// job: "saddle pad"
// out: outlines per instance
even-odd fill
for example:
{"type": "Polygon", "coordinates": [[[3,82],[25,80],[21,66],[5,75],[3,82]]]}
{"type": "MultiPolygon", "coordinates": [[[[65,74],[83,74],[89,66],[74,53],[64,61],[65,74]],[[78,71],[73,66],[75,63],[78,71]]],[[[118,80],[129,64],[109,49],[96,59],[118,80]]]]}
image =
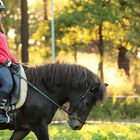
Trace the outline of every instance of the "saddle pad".
{"type": "Polygon", "coordinates": [[[24,78],[23,80],[21,77],[20,84],[20,92],[19,99],[15,106],[12,106],[12,109],[17,109],[21,107],[25,102],[27,95],[27,83],[24,79],[28,79],[26,77],[26,75],[22,66],[20,64],[20,75],[24,78]]]}

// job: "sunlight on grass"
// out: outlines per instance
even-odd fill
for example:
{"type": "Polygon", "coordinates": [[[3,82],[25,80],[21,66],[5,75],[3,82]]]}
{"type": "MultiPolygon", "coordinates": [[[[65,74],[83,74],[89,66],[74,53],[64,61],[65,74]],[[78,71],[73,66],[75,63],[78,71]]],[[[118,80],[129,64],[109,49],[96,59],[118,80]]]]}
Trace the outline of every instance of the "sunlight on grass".
{"type": "MultiPolygon", "coordinates": [[[[68,126],[64,124],[62,125],[50,125],[49,128],[49,135],[51,140],[140,140],[140,124],[125,124],[111,124],[113,123],[107,124],[104,123],[100,124],[96,124],[90,125],[86,124],[80,131],[75,131],[71,130],[68,126]]],[[[12,133],[12,131],[4,130],[6,131],[0,131],[0,140],[8,140],[10,136],[12,133]]],[[[32,133],[31,133],[23,140],[37,140],[34,134],[32,133]]]]}
{"type": "Polygon", "coordinates": [[[49,135],[56,135],[58,133],[58,129],[57,128],[52,126],[52,128],[49,133],[51,134],[49,135]]]}

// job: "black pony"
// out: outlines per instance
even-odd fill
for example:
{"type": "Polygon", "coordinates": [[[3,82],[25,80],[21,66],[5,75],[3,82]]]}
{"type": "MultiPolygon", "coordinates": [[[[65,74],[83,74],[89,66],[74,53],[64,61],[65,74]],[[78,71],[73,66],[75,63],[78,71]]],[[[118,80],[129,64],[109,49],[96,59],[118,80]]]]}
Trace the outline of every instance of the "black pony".
{"type": "Polygon", "coordinates": [[[27,98],[24,105],[19,109],[17,111],[17,115],[15,124],[8,124],[0,125],[0,129],[13,129],[14,131],[10,139],[11,140],[22,140],[26,136],[27,136],[30,131],[34,132],[38,140],[49,140],[48,129],[48,124],[50,124],[54,115],[58,108],[57,104],[61,107],[64,103],[68,102],[70,103],[68,111],[66,111],[68,114],[68,124],[73,130],[77,130],[81,129],[85,122],[87,118],[89,113],[98,100],[102,101],[105,95],[106,91],[106,84],[102,84],[97,76],[86,68],[78,65],[72,64],[61,64],[55,63],[57,64],[48,64],[40,66],[26,68],[25,71],[27,79],[48,97],[53,100],[56,104],[51,102],[43,96],[30,86],[28,84],[28,91],[27,98]]]}

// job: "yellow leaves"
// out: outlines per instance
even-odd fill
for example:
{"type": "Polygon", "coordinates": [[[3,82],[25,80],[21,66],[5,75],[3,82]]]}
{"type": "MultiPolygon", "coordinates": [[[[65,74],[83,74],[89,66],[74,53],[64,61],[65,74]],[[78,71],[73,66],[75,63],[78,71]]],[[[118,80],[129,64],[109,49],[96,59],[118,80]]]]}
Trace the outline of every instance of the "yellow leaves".
{"type": "Polygon", "coordinates": [[[129,98],[127,97],[126,99],[127,105],[131,104],[136,101],[134,100],[136,99],[129,98]]]}
{"type": "Polygon", "coordinates": [[[32,46],[34,47],[30,47],[29,50],[30,51],[29,56],[30,60],[30,64],[39,64],[43,62],[44,62],[45,58],[47,58],[47,61],[49,56],[46,55],[49,55],[50,51],[51,53],[51,48],[50,47],[46,47],[45,45],[45,47],[41,46],[32,46]]]}
{"type": "Polygon", "coordinates": [[[70,15],[73,11],[72,9],[68,9],[67,11],[70,15]]]}
{"type": "Polygon", "coordinates": [[[79,6],[77,9],[77,11],[82,11],[83,10],[83,6],[79,6]]]}
{"type": "Polygon", "coordinates": [[[66,11],[69,13],[71,13],[75,10],[72,10],[74,9],[76,9],[76,11],[82,11],[83,10],[83,6],[82,5],[78,6],[73,5],[73,7],[73,9],[70,9],[72,8],[70,8],[66,11]]]}
{"type": "Polygon", "coordinates": [[[71,8],[67,9],[67,13],[69,13],[69,14],[73,12],[74,12],[74,10],[78,11],[82,11],[83,10],[83,6],[81,5],[77,7],[76,5],[73,5],[73,8],[71,8]]]}
{"type": "Polygon", "coordinates": [[[104,21],[103,24],[104,27],[110,27],[110,25],[111,23],[107,21],[104,21]]]}
{"type": "MultiPolygon", "coordinates": [[[[68,31],[67,35],[66,33],[65,36],[61,39],[63,40],[61,40],[63,44],[65,44],[69,46],[70,45],[77,44],[81,43],[88,44],[91,38],[91,36],[89,30],[85,29],[87,28],[82,28],[81,30],[81,28],[77,26],[78,27],[74,27],[68,28],[67,32],[68,31]]],[[[57,42],[60,43],[60,41],[57,42]]]]}
{"type": "Polygon", "coordinates": [[[122,23],[127,26],[130,26],[130,21],[129,20],[124,18],[123,20],[122,18],[122,23]]]}
{"type": "Polygon", "coordinates": [[[44,22],[42,22],[39,27],[37,31],[32,35],[32,39],[37,40],[43,40],[44,36],[41,35],[44,35],[48,32],[49,28],[47,24],[44,22]]]}
{"type": "Polygon", "coordinates": [[[35,47],[37,48],[33,47],[30,47],[30,55],[29,53],[30,63],[33,64],[38,64],[43,61],[43,59],[40,54],[41,53],[37,53],[39,52],[39,48],[35,47]],[[36,59],[35,60],[35,58],[36,58],[36,59]]]}
{"type": "Polygon", "coordinates": [[[62,42],[67,45],[70,45],[71,43],[70,39],[69,38],[65,36],[65,37],[62,38],[62,42]]]}
{"type": "Polygon", "coordinates": [[[132,45],[129,43],[125,41],[124,41],[121,43],[122,45],[123,46],[128,50],[131,50],[132,49],[132,45]]]}
{"type": "Polygon", "coordinates": [[[126,48],[129,50],[131,50],[133,46],[129,43],[127,43],[126,48]]]}
{"type": "Polygon", "coordinates": [[[115,104],[117,100],[117,99],[114,95],[113,98],[112,103],[115,104]]]}

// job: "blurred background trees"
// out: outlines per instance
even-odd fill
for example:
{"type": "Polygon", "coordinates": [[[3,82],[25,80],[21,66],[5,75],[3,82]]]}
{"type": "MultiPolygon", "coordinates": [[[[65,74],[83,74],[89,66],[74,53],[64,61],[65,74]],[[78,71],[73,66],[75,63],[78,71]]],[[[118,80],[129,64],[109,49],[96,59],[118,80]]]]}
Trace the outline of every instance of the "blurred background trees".
{"type": "MultiPolygon", "coordinates": [[[[120,86],[123,81],[123,84],[130,82],[130,86],[126,88],[126,92],[123,87],[119,94],[123,94],[140,93],[139,82],[139,73],[140,68],[139,64],[140,50],[140,42],[139,38],[140,30],[140,11],[139,7],[140,5],[139,0],[127,1],[129,0],[54,0],[55,6],[55,28],[56,60],[63,61],[70,63],[76,63],[84,65],[88,67],[97,74],[99,75],[102,81],[106,81],[111,84],[110,91],[113,95],[116,91],[116,87],[120,86]],[[125,50],[127,51],[120,51],[125,50]]],[[[3,21],[6,29],[10,47],[12,51],[16,58],[25,63],[34,64],[38,64],[42,63],[51,62],[51,56],[52,52],[51,45],[51,0],[29,0],[25,1],[21,0],[13,0],[9,2],[8,0],[3,0],[6,7],[6,16],[3,21]]]]}

